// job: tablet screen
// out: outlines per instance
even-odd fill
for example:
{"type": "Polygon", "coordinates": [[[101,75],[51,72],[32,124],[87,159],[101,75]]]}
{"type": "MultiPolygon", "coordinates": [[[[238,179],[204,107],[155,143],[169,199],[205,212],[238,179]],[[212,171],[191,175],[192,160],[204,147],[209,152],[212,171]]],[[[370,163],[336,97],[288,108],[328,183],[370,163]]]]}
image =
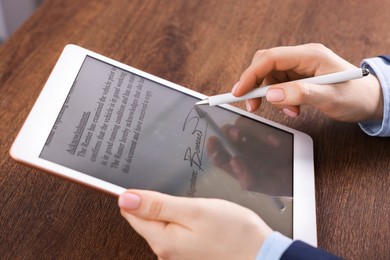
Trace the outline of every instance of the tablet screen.
{"type": "Polygon", "coordinates": [[[199,99],[131,72],[99,60],[87,55],[40,154],[41,158],[126,188],[149,189],[180,196],[221,198],[232,201],[250,208],[256,212],[273,228],[292,238],[293,154],[293,135],[289,133],[248,117],[243,116],[222,107],[194,106],[199,99]]]}

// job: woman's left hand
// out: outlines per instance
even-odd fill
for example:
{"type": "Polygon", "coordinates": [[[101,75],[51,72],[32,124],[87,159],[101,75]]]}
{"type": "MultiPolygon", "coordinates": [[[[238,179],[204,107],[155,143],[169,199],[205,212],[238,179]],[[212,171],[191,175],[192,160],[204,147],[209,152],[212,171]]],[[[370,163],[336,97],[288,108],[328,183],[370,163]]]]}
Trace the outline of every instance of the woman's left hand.
{"type": "Polygon", "coordinates": [[[138,190],[129,190],[120,196],[118,203],[121,209],[121,214],[140,235],[144,237],[159,259],[254,259],[265,239],[272,231],[259,216],[249,209],[227,201],[215,199],[176,197],[152,191],[138,190]]]}

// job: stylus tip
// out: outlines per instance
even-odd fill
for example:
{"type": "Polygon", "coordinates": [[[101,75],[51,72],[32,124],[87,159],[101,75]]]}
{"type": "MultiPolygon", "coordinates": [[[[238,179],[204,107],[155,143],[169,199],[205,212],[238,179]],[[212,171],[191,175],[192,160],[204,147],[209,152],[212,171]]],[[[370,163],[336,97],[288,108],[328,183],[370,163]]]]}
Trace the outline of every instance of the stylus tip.
{"type": "Polygon", "coordinates": [[[209,104],[208,99],[203,99],[205,100],[202,100],[198,102],[196,102],[196,105],[208,105],[209,104]]]}

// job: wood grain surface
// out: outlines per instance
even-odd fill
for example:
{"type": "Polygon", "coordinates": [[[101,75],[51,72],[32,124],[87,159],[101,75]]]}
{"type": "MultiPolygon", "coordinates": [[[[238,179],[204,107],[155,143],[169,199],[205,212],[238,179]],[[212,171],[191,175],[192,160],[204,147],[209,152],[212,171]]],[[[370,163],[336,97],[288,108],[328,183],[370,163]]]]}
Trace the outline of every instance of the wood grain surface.
{"type": "MultiPolygon", "coordinates": [[[[216,0],[162,1],[92,0],[86,1],[66,0],[46,0],[27,22],[0,48],[0,259],[155,259],[154,255],[144,240],[136,234],[120,215],[115,198],[21,165],[11,160],[8,154],[11,145],[40,92],[64,46],[70,43],[76,44],[168,80],[208,95],[229,91],[250,62],[256,50],[283,45],[294,45],[312,42],[321,42],[357,66],[363,58],[390,53],[390,3],[380,0],[363,1],[265,0],[216,0]]],[[[376,138],[365,135],[356,124],[337,122],[306,106],[298,119],[290,119],[265,102],[257,114],[309,134],[314,139],[315,157],[318,246],[348,259],[390,259],[390,138],[376,138]]]]}

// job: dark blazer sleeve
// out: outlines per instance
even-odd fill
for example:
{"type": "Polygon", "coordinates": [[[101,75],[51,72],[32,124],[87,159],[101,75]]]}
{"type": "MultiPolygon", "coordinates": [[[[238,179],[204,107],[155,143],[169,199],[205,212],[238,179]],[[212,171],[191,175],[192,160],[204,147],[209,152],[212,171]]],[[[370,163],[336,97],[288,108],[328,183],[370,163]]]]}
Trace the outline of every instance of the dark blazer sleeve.
{"type": "Polygon", "coordinates": [[[280,259],[283,260],[303,260],[307,259],[326,260],[336,260],[343,259],[339,257],[329,253],[323,250],[309,245],[301,241],[297,240],[290,245],[282,255],[280,259]]]}
{"type": "Polygon", "coordinates": [[[390,55],[380,55],[379,57],[385,60],[390,63],[390,55]]]}

